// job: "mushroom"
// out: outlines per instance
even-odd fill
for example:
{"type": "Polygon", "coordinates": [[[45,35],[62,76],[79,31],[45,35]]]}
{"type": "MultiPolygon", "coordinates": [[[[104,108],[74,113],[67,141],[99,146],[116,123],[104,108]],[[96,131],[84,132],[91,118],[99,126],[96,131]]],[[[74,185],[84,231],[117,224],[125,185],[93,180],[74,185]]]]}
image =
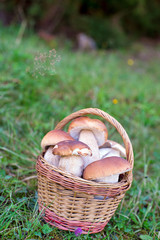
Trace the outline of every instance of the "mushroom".
{"type": "Polygon", "coordinates": [[[74,140],[69,134],[61,130],[52,130],[48,132],[43,138],[41,142],[41,146],[44,151],[48,146],[55,145],[59,142],[61,141],[68,140],[74,140]]]}
{"type": "Polygon", "coordinates": [[[94,162],[88,165],[85,169],[83,173],[83,178],[87,180],[92,180],[97,182],[112,183],[117,183],[119,179],[119,175],[129,171],[133,168],[132,167],[129,162],[125,159],[120,157],[108,157],[94,162]]]}
{"type": "Polygon", "coordinates": [[[41,146],[44,151],[44,158],[49,164],[54,165],[57,167],[58,167],[59,159],[61,157],[54,155],[53,155],[52,151],[54,146],[59,142],[61,141],[68,140],[74,140],[69,134],[61,130],[51,130],[53,131],[49,131],[43,138],[41,142],[41,146]]]}
{"type": "Polygon", "coordinates": [[[108,132],[106,127],[104,124],[104,123],[97,119],[92,119],[88,117],[79,117],[72,121],[70,125],[68,131],[73,138],[82,142],[83,142],[89,146],[92,151],[92,157],[86,156],[88,157],[83,157],[84,161],[84,167],[85,167],[92,162],[97,160],[100,159],[99,146],[100,146],[106,142],[108,136],[108,132]]]}
{"type": "Polygon", "coordinates": [[[106,157],[116,156],[120,157],[120,155],[119,151],[117,151],[111,148],[101,148],[99,149],[100,155],[100,159],[102,159],[106,157]]]}
{"type": "Polygon", "coordinates": [[[92,155],[91,149],[85,144],[79,141],[73,141],[69,140],[67,141],[63,141],[56,144],[53,149],[53,154],[61,156],[60,157],[59,166],[57,167],[61,168],[61,169],[73,174],[76,176],[81,177],[84,165],[84,160],[83,162],[82,156],[92,155]]]}
{"type": "Polygon", "coordinates": [[[118,143],[114,141],[110,140],[108,140],[101,146],[100,147],[100,158],[108,157],[113,156],[126,157],[126,151],[124,147],[118,143]]]}
{"type": "Polygon", "coordinates": [[[59,161],[59,156],[55,155],[53,155],[52,150],[53,150],[53,146],[50,146],[44,154],[44,158],[48,163],[57,167],[58,167],[59,161]]]}

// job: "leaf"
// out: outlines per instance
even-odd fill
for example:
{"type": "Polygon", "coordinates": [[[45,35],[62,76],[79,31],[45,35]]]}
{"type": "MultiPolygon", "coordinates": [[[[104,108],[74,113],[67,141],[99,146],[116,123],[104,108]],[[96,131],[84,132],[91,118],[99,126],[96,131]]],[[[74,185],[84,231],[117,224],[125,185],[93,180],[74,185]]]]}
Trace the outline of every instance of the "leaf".
{"type": "Polygon", "coordinates": [[[6,174],[5,170],[3,169],[0,170],[0,175],[4,177],[6,174]]]}
{"type": "Polygon", "coordinates": [[[26,222],[28,228],[31,229],[32,225],[33,224],[29,221],[26,222]]]}
{"type": "Polygon", "coordinates": [[[148,235],[140,235],[140,237],[139,235],[140,239],[145,240],[152,240],[153,238],[148,235]]]}
{"type": "Polygon", "coordinates": [[[130,217],[135,224],[139,224],[139,223],[134,214],[131,214],[130,217]]]}
{"type": "Polygon", "coordinates": [[[23,202],[28,200],[28,198],[27,197],[17,198],[19,197],[16,198],[17,202],[23,202]]]}
{"type": "Polygon", "coordinates": [[[3,201],[6,199],[2,196],[0,196],[0,201],[4,202],[3,201]]]}
{"type": "Polygon", "coordinates": [[[41,232],[35,232],[34,235],[36,236],[40,236],[38,237],[42,238],[42,236],[41,232]]]}
{"type": "Polygon", "coordinates": [[[21,229],[28,232],[30,229],[28,228],[23,228],[21,229]]]}
{"type": "Polygon", "coordinates": [[[53,229],[49,227],[48,224],[44,224],[42,228],[43,233],[46,234],[51,232],[52,230],[53,229]]]}
{"type": "Polygon", "coordinates": [[[5,178],[7,180],[13,177],[9,175],[6,175],[5,178]]]}

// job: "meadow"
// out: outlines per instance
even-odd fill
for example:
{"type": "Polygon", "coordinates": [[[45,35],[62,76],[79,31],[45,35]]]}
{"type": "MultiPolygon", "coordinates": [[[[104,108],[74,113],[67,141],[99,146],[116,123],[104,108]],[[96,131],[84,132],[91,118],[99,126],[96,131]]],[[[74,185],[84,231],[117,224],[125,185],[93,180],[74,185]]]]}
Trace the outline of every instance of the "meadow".
{"type": "MultiPolygon", "coordinates": [[[[158,57],[153,55],[150,59],[141,59],[137,53],[148,50],[144,46],[137,44],[131,48],[108,51],[99,50],[94,52],[87,53],[71,50],[70,45],[59,46],[56,42],[47,44],[32,32],[26,33],[23,37],[18,27],[11,27],[5,28],[1,26],[0,31],[0,233],[1,239],[89,239],[108,239],[117,240],[130,239],[155,240],[160,238],[160,190],[159,186],[160,178],[160,149],[159,145],[160,121],[160,78],[160,69],[158,57]],[[49,131],[53,129],[57,123],[72,112],[89,107],[102,109],[117,119],[127,131],[133,145],[135,162],[133,173],[134,178],[132,186],[119,206],[115,214],[102,232],[91,235],[83,235],[76,237],[74,233],[57,229],[45,223],[38,212],[37,199],[37,182],[35,166],[37,157],[41,151],[40,143],[43,136],[49,131]]],[[[121,140],[112,127],[108,125],[109,133],[109,138],[120,142],[121,140]]],[[[155,46],[156,50],[160,52],[160,46],[155,46]]]]}

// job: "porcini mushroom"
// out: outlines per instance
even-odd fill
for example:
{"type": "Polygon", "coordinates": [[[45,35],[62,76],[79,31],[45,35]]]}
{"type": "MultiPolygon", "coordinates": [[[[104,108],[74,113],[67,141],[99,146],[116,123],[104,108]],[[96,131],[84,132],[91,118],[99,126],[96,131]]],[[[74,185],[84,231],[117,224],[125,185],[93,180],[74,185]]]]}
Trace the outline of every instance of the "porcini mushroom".
{"type": "Polygon", "coordinates": [[[52,150],[53,150],[53,146],[50,146],[44,154],[44,158],[48,163],[57,167],[58,167],[60,157],[57,155],[53,155],[52,150]]]}
{"type": "Polygon", "coordinates": [[[120,157],[121,156],[119,151],[111,148],[101,148],[99,149],[100,155],[100,159],[102,159],[108,157],[115,156],[120,157]]]}
{"type": "Polygon", "coordinates": [[[110,140],[108,140],[101,146],[100,147],[100,157],[102,158],[112,156],[126,157],[126,151],[124,147],[118,143],[114,141],[110,140]]]}
{"type": "Polygon", "coordinates": [[[61,130],[52,130],[48,132],[43,138],[41,142],[41,146],[44,151],[47,147],[52,145],[53,146],[57,144],[58,142],[66,140],[74,140],[68,133],[61,130]]]}
{"type": "Polygon", "coordinates": [[[104,123],[97,119],[92,119],[88,117],[79,117],[72,121],[69,127],[68,131],[71,136],[75,139],[80,141],[88,145],[92,151],[92,157],[83,157],[84,161],[84,167],[85,167],[92,162],[98,160],[96,159],[100,159],[99,148],[102,144],[104,144],[107,139],[108,135],[108,132],[106,127],[104,124],[104,123]]]}
{"type": "Polygon", "coordinates": [[[83,173],[83,178],[87,180],[92,180],[97,182],[112,183],[117,183],[119,179],[119,175],[129,171],[133,168],[132,167],[129,162],[125,159],[120,157],[108,157],[94,162],[88,165],[85,169],[83,173]]]}
{"type": "Polygon", "coordinates": [[[54,165],[57,167],[58,167],[58,165],[60,157],[53,154],[52,152],[53,148],[58,142],[66,140],[74,140],[69,134],[61,130],[51,130],[53,131],[49,131],[43,138],[41,142],[41,146],[44,151],[45,151],[44,156],[44,158],[49,164],[54,165]]]}
{"type": "Polygon", "coordinates": [[[61,156],[60,157],[59,165],[58,167],[66,171],[75,175],[76,176],[81,177],[84,165],[84,160],[83,162],[82,156],[91,155],[92,153],[90,148],[85,144],[79,141],[73,141],[69,140],[67,141],[63,141],[56,144],[53,149],[53,154],[61,156]]]}

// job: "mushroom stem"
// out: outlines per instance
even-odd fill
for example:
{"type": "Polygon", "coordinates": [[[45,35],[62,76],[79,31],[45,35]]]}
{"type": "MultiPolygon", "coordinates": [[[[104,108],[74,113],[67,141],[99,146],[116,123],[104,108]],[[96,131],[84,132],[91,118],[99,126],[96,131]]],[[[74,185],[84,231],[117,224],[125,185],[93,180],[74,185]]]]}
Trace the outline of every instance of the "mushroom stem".
{"type": "Polygon", "coordinates": [[[88,145],[90,148],[92,152],[92,156],[91,157],[89,156],[84,157],[83,155],[84,164],[84,168],[89,164],[92,162],[96,161],[100,159],[100,156],[98,144],[94,135],[92,131],[88,130],[82,130],[80,133],[79,137],[79,141],[80,141],[88,145]]]}
{"type": "Polygon", "coordinates": [[[120,144],[116,144],[112,146],[113,149],[119,151],[120,152],[120,156],[125,157],[126,157],[126,151],[124,147],[123,148],[120,144]]]}
{"type": "Polygon", "coordinates": [[[84,165],[84,163],[82,157],[73,155],[74,156],[63,156],[60,158],[59,165],[58,167],[67,172],[74,174],[76,176],[81,177],[84,165]]]}
{"type": "Polygon", "coordinates": [[[115,150],[111,148],[102,148],[99,150],[100,154],[100,159],[102,159],[108,157],[115,156],[120,157],[120,152],[117,150],[115,150]]]}
{"type": "Polygon", "coordinates": [[[58,167],[60,157],[58,155],[54,155],[52,152],[53,148],[53,146],[50,146],[47,150],[44,155],[44,159],[50,164],[55,166],[58,167]]]}
{"type": "Polygon", "coordinates": [[[115,175],[108,176],[96,179],[95,181],[97,182],[112,183],[117,183],[119,179],[119,174],[115,174],[115,175]]]}
{"type": "Polygon", "coordinates": [[[125,157],[126,157],[126,150],[123,146],[116,142],[111,140],[107,140],[100,148],[100,149],[105,148],[110,148],[120,152],[120,156],[125,157]]]}

